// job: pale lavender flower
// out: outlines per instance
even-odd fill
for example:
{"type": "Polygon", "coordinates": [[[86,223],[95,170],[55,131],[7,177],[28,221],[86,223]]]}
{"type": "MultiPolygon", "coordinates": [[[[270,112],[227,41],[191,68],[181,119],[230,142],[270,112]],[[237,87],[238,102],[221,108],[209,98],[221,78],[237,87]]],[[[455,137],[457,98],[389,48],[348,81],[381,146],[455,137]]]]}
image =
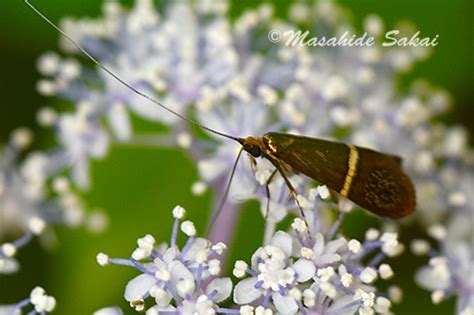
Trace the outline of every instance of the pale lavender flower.
{"type": "Polygon", "coordinates": [[[0,314],[5,315],[20,315],[30,306],[35,307],[28,314],[34,315],[35,314],[45,314],[53,311],[56,305],[56,299],[53,297],[45,294],[45,290],[40,287],[36,287],[30,292],[30,297],[23,300],[15,304],[7,305],[0,305],[0,314]]]}
{"type": "Polygon", "coordinates": [[[232,289],[232,283],[230,278],[217,277],[221,270],[219,257],[227,247],[222,243],[213,244],[208,240],[196,237],[196,229],[191,221],[180,222],[186,212],[182,207],[178,206],[172,211],[175,218],[170,244],[155,245],[155,239],[149,234],[137,240],[138,246],[128,259],[109,258],[106,254],[101,253],[97,256],[97,260],[100,265],[114,264],[135,267],[141,274],[130,281],[126,287],[124,297],[136,311],[145,310],[145,301],[154,299],[152,306],[147,308],[147,314],[170,313],[182,313],[213,314],[217,312],[226,312],[225,308],[221,308],[217,305],[230,296],[232,289]],[[176,244],[179,228],[188,238],[184,247],[180,250],[176,244]]]}
{"type": "MultiPolygon", "coordinates": [[[[376,230],[370,230],[362,244],[356,240],[349,240],[336,234],[343,215],[326,229],[317,216],[307,210],[306,215],[312,223],[309,227],[302,219],[296,219],[292,225],[293,235],[280,231],[276,232],[268,243],[257,250],[252,257],[250,266],[244,261],[236,261],[233,272],[236,277],[241,278],[246,274],[250,276],[236,284],[234,291],[234,302],[245,306],[252,305],[270,309],[280,314],[290,314],[314,312],[328,314],[371,314],[375,313],[388,314],[391,301],[382,295],[376,296],[376,288],[372,285],[378,277],[386,280],[394,275],[390,265],[381,262],[385,257],[399,254],[402,249],[395,233],[381,233],[376,230]],[[368,263],[363,263],[369,257],[368,263]]],[[[313,209],[318,209],[320,205],[316,204],[313,209]]]]}

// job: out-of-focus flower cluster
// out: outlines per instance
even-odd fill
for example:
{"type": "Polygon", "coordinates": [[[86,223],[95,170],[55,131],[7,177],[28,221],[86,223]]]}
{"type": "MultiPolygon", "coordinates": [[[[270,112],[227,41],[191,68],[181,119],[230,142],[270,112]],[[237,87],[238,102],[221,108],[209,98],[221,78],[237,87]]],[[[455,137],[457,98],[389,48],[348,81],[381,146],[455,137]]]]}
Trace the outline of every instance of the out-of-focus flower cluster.
{"type": "MultiPolygon", "coordinates": [[[[228,1],[212,2],[208,0],[169,2],[160,14],[151,0],[138,0],[129,12],[115,2],[105,1],[102,17],[80,20],[65,19],[60,26],[89,52],[126,82],[175,110],[193,117],[202,124],[234,136],[259,136],[269,131],[282,131],[314,137],[335,139],[402,156],[405,168],[416,184],[418,208],[415,215],[439,244],[433,250],[425,240],[415,240],[411,246],[416,253],[431,255],[430,265],[419,272],[418,282],[434,291],[432,299],[436,302],[450,295],[459,296],[458,313],[470,311],[474,280],[462,276],[463,270],[469,270],[473,260],[472,230],[464,225],[472,219],[472,169],[465,171],[473,152],[467,146],[466,132],[460,127],[447,127],[433,120],[449,108],[452,100],[446,92],[423,81],[416,81],[404,92],[396,86],[397,76],[410,70],[415,63],[429,56],[428,49],[403,47],[329,47],[287,46],[267,40],[269,30],[309,30],[313,36],[334,36],[353,29],[346,12],[332,1],[320,0],[311,5],[299,2],[291,6],[286,20],[277,19],[269,3],[245,12],[235,20],[228,19],[228,1]],[[442,277],[434,287],[430,280],[434,276],[442,277]]],[[[100,229],[107,221],[100,213],[85,215],[83,203],[73,191],[89,187],[89,165],[91,160],[105,157],[114,141],[157,146],[176,145],[187,150],[196,161],[202,179],[191,187],[194,194],[201,194],[210,184],[222,196],[224,184],[239,149],[238,145],[211,134],[205,138],[193,134],[189,125],[145,100],[100,70],[82,64],[76,48],[63,38],[62,47],[69,57],[50,52],[38,59],[38,70],[45,77],[36,84],[38,92],[74,104],[72,112],[61,112],[45,107],[38,112],[38,123],[54,130],[59,146],[45,153],[19,154],[31,141],[31,135],[25,130],[16,131],[0,156],[0,237],[19,230],[25,232],[18,240],[0,244],[0,272],[14,272],[18,265],[14,257],[16,250],[50,225],[63,224],[75,226],[84,222],[94,229],[100,229]],[[143,136],[132,129],[133,116],[170,126],[169,133],[143,136]]],[[[388,312],[389,300],[375,294],[370,279],[389,277],[392,269],[379,261],[387,254],[386,244],[399,244],[392,234],[371,232],[363,243],[336,237],[342,214],[335,223],[323,221],[319,203],[328,196],[323,188],[312,189],[308,178],[298,175],[290,178],[300,194],[298,200],[308,214],[309,227],[297,220],[291,233],[275,232],[276,224],[296,208],[281,177],[275,175],[269,185],[271,199],[267,200],[265,186],[275,168],[264,160],[249,161],[245,158],[239,164],[222,217],[232,217],[238,200],[258,199],[264,214],[269,209],[265,243],[255,254],[249,266],[242,260],[233,269],[236,276],[250,275],[235,286],[234,303],[242,304],[241,313],[324,311],[328,314],[388,312]],[[360,261],[378,250],[370,264],[366,265],[360,261]]],[[[140,238],[138,248],[127,261],[98,255],[99,264],[114,263],[135,266],[142,274],[127,285],[125,297],[137,311],[150,295],[157,303],[147,312],[190,310],[200,313],[211,311],[239,312],[217,306],[230,295],[231,279],[219,277],[218,245],[197,237],[191,222],[181,222],[181,229],[190,239],[180,251],[176,245],[177,224],[169,247],[155,247],[152,236],[140,238]]],[[[378,16],[368,16],[363,29],[376,38],[382,36],[385,24],[378,16]]],[[[233,230],[216,223],[212,239],[230,240],[233,230]]],[[[351,203],[343,199],[337,207],[344,213],[352,208],[351,203]]],[[[413,33],[413,26],[406,23],[397,27],[406,35],[413,33]]]]}
{"type": "Polygon", "coordinates": [[[31,292],[29,297],[15,304],[7,305],[0,305],[0,314],[5,315],[21,315],[29,306],[33,306],[33,310],[32,310],[27,313],[33,315],[38,314],[45,314],[51,312],[55,309],[56,305],[56,300],[54,297],[46,295],[44,289],[40,287],[35,287],[31,292]]]}
{"type": "Polygon", "coordinates": [[[9,143],[1,149],[0,154],[0,273],[12,273],[18,271],[19,265],[14,257],[19,249],[29,243],[33,236],[40,236],[46,232],[50,234],[43,238],[45,242],[51,242],[53,230],[46,228],[59,224],[64,224],[70,226],[77,226],[84,223],[93,231],[101,230],[106,225],[106,217],[98,211],[87,214],[80,198],[71,186],[69,180],[60,174],[67,168],[62,162],[62,153],[54,151],[25,153],[32,140],[32,132],[25,128],[18,128],[12,134],[9,143]],[[3,241],[9,239],[16,235],[22,235],[9,243],[3,241]]]}

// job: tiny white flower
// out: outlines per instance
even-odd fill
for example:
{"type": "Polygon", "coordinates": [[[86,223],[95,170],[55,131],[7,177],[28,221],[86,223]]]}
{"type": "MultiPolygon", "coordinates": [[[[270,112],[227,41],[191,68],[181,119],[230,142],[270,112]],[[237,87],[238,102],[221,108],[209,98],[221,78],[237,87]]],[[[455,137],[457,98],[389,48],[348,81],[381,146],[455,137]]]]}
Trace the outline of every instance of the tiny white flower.
{"type": "Polygon", "coordinates": [[[218,244],[213,245],[211,249],[215,251],[217,254],[222,255],[222,254],[227,247],[225,243],[221,242],[216,243],[218,244]]]}
{"type": "Polygon", "coordinates": [[[36,65],[38,70],[42,75],[51,76],[55,74],[59,69],[60,65],[60,59],[59,55],[54,52],[48,52],[44,54],[38,59],[38,60],[36,65]]]}
{"type": "Polygon", "coordinates": [[[35,306],[35,310],[38,312],[50,312],[54,309],[56,305],[56,301],[54,297],[48,296],[45,293],[44,289],[40,287],[36,287],[31,291],[30,295],[30,299],[31,303],[35,306]]]}
{"type": "Polygon", "coordinates": [[[397,286],[393,285],[389,287],[387,291],[388,291],[388,296],[390,300],[394,303],[398,303],[397,304],[401,302],[403,298],[403,292],[401,288],[397,286]]]}
{"type": "Polygon", "coordinates": [[[410,247],[411,251],[416,255],[420,256],[428,253],[431,247],[428,241],[421,239],[416,239],[412,241],[411,240],[410,247]]]}
{"type": "Polygon", "coordinates": [[[34,303],[35,307],[35,310],[38,312],[49,312],[53,311],[56,305],[56,299],[53,297],[44,295],[38,298],[36,303],[34,303]]]}
{"type": "Polygon", "coordinates": [[[184,221],[181,225],[181,231],[187,235],[190,236],[195,236],[196,234],[196,230],[193,222],[189,221],[184,221]]]}
{"type": "Polygon", "coordinates": [[[202,264],[206,262],[207,260],[207,254],[206,250],[199,250],[196,255],[196,261],[198,264],[202,264]]]}
{"type": "Polygon", "coordinates": [[[434,304],[438,304],[444,299],[445,295],[444,291],[442,290],[434,290],[431,295],[431,299],[434,304]]]}
{"type": "Polygon", "coordinates": [[[331,278],[335,273],[335,272],[334,268],[329,266],[330,267],[322,268],[318,269],[317,274],[320,279],[322,282],[326,282],[330,280],[331,278]]]}
{"type": "Polygon", "coordinates": [[[363,290],[359,288],[358,289],[357,288],[353,297],[354,300],[362,300],[363,305],[367,307],[373,307],[375,299],[375,294],[372,292],[366,292],[363,290]]]}
{"type": "Polygon", "coordinates": [[[41,287],[38,286],[33,289],[30,294],[30,298],[34,304],[34,302],[39,297],[45,295],[45,290],[41,287]]]}
{"type": "Polygon", "coordinates": [[[96,257],[97,263],[101,266],[105,266],[109,264],[109,256],[104,253],[99,253],[96,257]]]}
{"type": "Polygon", "coordinates": [[[330,193],[329,190],[326,185],[321,185],[323,186],[319,186],[315,189],[317,189],[320,197],[324,200],[330,197],[330,193]]]}
{"type": "Polygon", "coordinates": [[[366,231],[365,236],[365,238],[368,240],[377,240],[380,235],[380,231],[374,228],[370,228],[366,231]]]}
{"type": "Polygon", "coordinates": [[[353,276],[349,273],[345,273],[341,275],[341,282],[343,286],[347,288],[351,285],[353,280],[353,276]]]}
{"type": "Polygon", "coordinates": [[[39,110],[38,111],[36,117],[37,120],[39,125],[43,127],[49,127],[53,125],[57,120],[58,116],[56,112],[51,108],[47,107],[44,107],[39,110]]]}
{"type": "Polygon", "coordinates": [[[44,220],[38,217],[34,216],[35,217],[31,217],[28,222],[28,226],[31,232],[36,235],[40,235],[44,230],[46,226],[46,224],[44,220]]]}
{"type": "Polygon", "coordinates": [[[394,273],[390,265],[386,264],[381,264],[379,267],[379,273],[381,278],[384,279],[388,279],[392,277],[393,277],[394,273]]]}
{"type": "Polygon", "coordinates": [[[348,247],[351,252],[355,254],[358,254],[360,252],[361,248],[361,244],[358,240],[354,239],[351,239],[348,243],[348,247]]]}
{"type": "Polygon", "coordinates": [[[27,148],[31,143],[33,140],[33,134],[31,130],[27,128],[23,127],[19,127],[21,128],[18,128],[13,131],[11,136],[12,140],[11,139],[12,144],[18,148],[23,149],[27,148]]]}
{"type": "Polygon", "coordinates": [[[376,312],[381,314],[385,314],[389,313],[389,310],[391,306],[391,302],[387,298],[379,296],[379,297],[376,298],[376,303],[374,307],[374,308],[376,312]]]}
{"type": "Polygon", "coordinates": [[[240,307],[240,314],[243,315],[253,315],[254,309],[254,307],[249,305],[244,305],[240,307]]]}
{"type": "Polygon", "coordinates": [[[206,183],[201,181],[196,181],[198,182],[193,183],[191,189],[193,195],[199,196],[205,193],[208,187],[206,183]]]}
{"type": "Polygon", "coordinates": [[[4,243],[3,245],[2,243],[1,249],[2,253],[7,257],[12,257],[16,254],[17,250],[17,249],[13,244],[9,243],[4,243]]]}
{"type": "Polygon", "coordinates": [[[233,275],[238,278],[242,278],[245,274],[247,269],[248,269],[248,265],[245,261],[239,260],[238,259],[235,263],[233,271],[233,275]]]}
{"type": "Polygon", "coordinates": [[[299,218],[295,218],[292,224],[292,228],[296,231],[302,233],[306,232],[307,230],[307,226],[305,221],[299,218]]]}
{"type": "Polygon", "coordinates": [[[289,294],[296,300],[298,301],[302,299],[302,297],[303,297],[301,292],[300,289],[299,289],[295,287],[296,288],[293,288],[289,290],[289,294]]]}
{"type": "Polygon", "coordinates": [[[56,177],[53,181],[53,186],[52,184],[53,190],[57,193],[64,193],[68,191],[69,189],[70,184],[69,181],[66,177],[62,176],[58,177],[56,177]]]}
{"type": "Polygon", "coordinates": [[[178,205],[172,210],[173,216],[174,218],[178,219],[182,219],[186,212],[186,210],[182,207],[178,205]]]}
{"type": "Polygon", "coordinates": [[[466,205],[468,199],[467,199],[466,195],[462,192],[454,192],[450,194],[448,198],[450,200],[447,202],[453,206],[458,207],[462,207],[466,205]]]}
{"type": "Polygon", "coordinates": [[[208,262],[209,272],[212,275],[217,275],[219,274],[221,270],[220,265],[220,261],[217,259],[213,259],[208,262]]]}
{"type": "Polygon", "coordinates": [[[428,234],[435,239],[440,241],[441,240],[445,239],[447,234],[446,228],[440,224],[435,224],[437,225],[433,225],[428,228],[428,234]]]}
{"type": "Polygon", "coordinates": [[[403,249],[403,247],[399,246],[398,237],[397,233],[388,232],[384,232],[380,238],[382,242],[382,251],[391,257],[395,256],[400,253],[403,249]]]}
{"type": "Polygon", "coordinates": [[[324,293],[330,298],[335,298],[337,291],[335,287],[335,286],[328,282],[321,282],[319,285],[319,286],[324,293]]]}
{"type": "Polygon", "coordinates": [[[269,308],[265,308],[262,306],[258,306],[255,310],[255,315],[272,315],[273,313],[273,311],[269,308]]]}
{"type": "Polygon", "coordinates": [[[260,86],[259,86],[257,91],[258,95],[262,98],[265,105],[271,106],[275,105],[278,100],[278,96],[275,90],[270,87],[267,85],[262,85],[260,86]]]}
{"type": "Polygon", "coordinates": [[[314,253],[312,249],[306,247],[302,247],[300,251],[301,258],[302,257],[308,259],[312,259],[314,257],[314,253]]]}
{"type": "Polygon", "coordinates": [[[182,132],[177,135],[177,142],[179,146],[186,149],[190,147],[192,143],[192,136],[187,132],[182,132]]]}
{"type": "Polygon", "coordinates": [[[368,284],[374,282],[377,277],[377,272],[371,267],[367,267],[361,272],[360,277],[361,281],[368,284]]]}
{"type": "Polygon", "coordinates": [[[153,236],[149,234],[148,234],[143,237],[144,238],[139,238],[137,241],[138,247],[132,254],[132,258],[136,260],[141,260],[146,258],[150,256],[153,250],[155,242],[155,240],[153,236]]]}

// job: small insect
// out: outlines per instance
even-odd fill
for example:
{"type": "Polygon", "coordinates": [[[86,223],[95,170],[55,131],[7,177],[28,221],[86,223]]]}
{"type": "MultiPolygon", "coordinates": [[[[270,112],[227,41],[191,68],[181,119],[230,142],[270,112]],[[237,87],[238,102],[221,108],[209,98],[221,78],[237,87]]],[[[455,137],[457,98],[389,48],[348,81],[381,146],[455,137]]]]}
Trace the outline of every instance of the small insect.
{"type": "MultiPolygon", "coordinates": [[[[221,203],[220,210],[228,193],[230,184],[242,151],[248,152],[252,157],[268,159],[276,169],[269,180],[278,172],[284,180],[297,204],[302,216],[306,217],[298,201],[297,192],[288,178],[286,170],[290,169],[303,174],[327,186],[334,192],[350,200],[373,213],[383,217],[400,218],[409,215],[414,211],[416,203],[415,190],[411,180],[403,171],[401,165],[401,158],[369,149],[343,143],[283,133],[271,132],[267,133],[261,137],[253,137],[239,138],[217,131],[191,119],[175,111],[148,95],[133,87],[103,65],[79,44],[30,3],[24,0],[28,6],[74,45],[88,58],[100,68],[126,87],[142,97],[185,121],[211,133],[236,141],[242,146],[233,167],[227,188],[221,203]]],[[[213,223],[219,214],[219,209],[214,217],[213,223]]],[[[268,181],[266,187],[269,198],[268,181]]]]}

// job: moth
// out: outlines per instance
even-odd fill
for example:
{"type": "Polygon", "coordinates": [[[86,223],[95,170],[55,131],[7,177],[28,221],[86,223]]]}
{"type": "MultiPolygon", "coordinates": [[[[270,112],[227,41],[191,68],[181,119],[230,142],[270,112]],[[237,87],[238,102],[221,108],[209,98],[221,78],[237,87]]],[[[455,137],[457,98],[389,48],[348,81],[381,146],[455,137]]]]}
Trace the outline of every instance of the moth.
{"type": "MultiPolygon", "coordinates": [[[[241,138],[232,136],[205,126],[175,111],[129,84],[103,65],[79,44],[48,18],[27,0],[26,4],[38,15],[81,51],[88,58],[104,71],[130,90],[179,118],[206,131],[238,142],[242,146],[232,170],[229,182],[225,194],[227,196],[231,180],[242,151],[248,152],[252,157],[268,159],[276,168],[270,179],[276,172],[280,173],[294,198],[303,217],[304,213],[298,201],[297,193],[286,173],[288,168],[305,175],[325,185],[335,192],[377,215],[396,219],[409,215],[414,211],[416,204],[416,195],[412,181],[403,171],[399,157],[344,143],[283,133],[271,132],[265,134],[261,137],[251,137],[241,138]]],[[[267,197],[270,197],[267,184],[267,197]]],[[[219,210],[214,218],[218,216],[219,210]]]]}

